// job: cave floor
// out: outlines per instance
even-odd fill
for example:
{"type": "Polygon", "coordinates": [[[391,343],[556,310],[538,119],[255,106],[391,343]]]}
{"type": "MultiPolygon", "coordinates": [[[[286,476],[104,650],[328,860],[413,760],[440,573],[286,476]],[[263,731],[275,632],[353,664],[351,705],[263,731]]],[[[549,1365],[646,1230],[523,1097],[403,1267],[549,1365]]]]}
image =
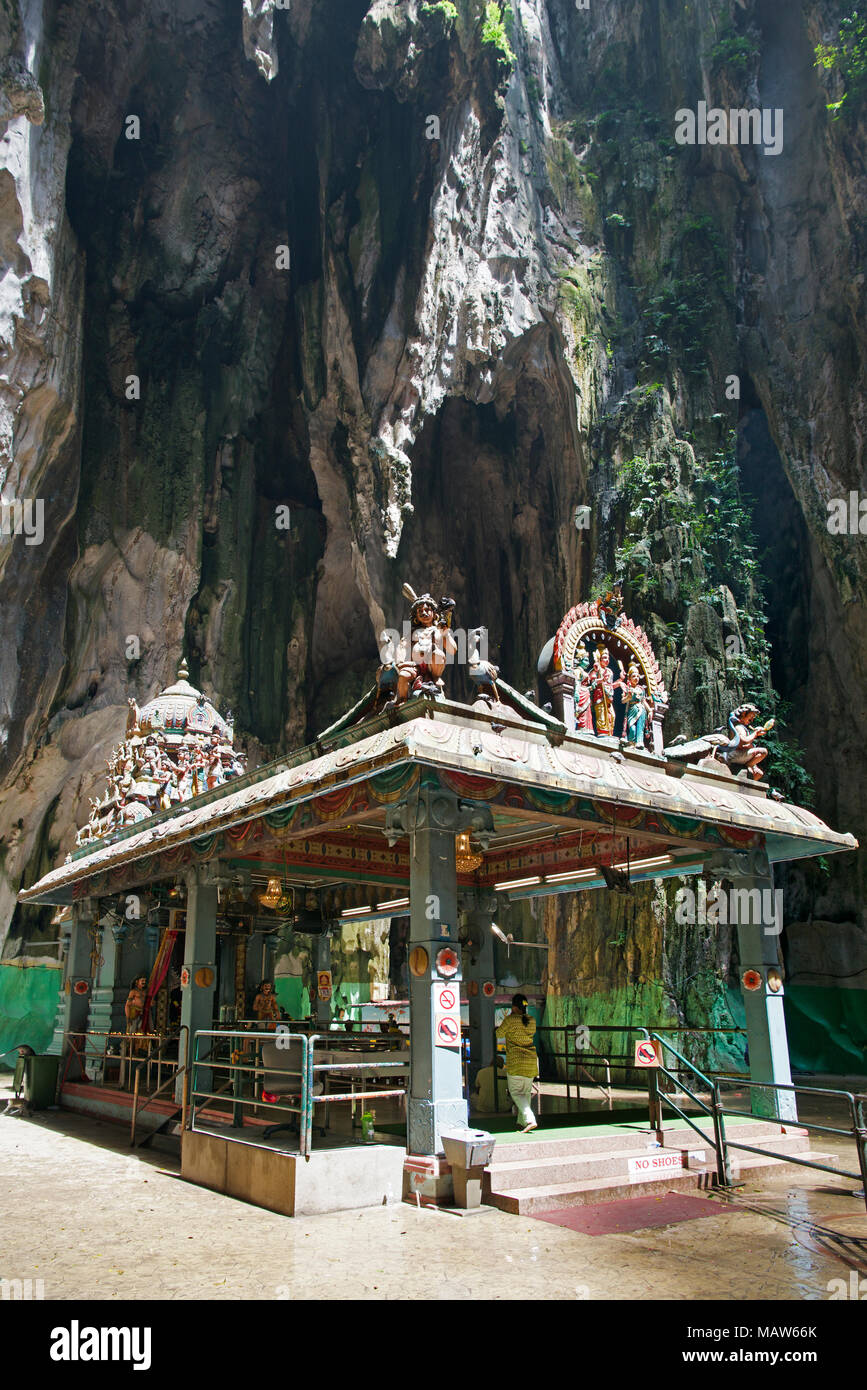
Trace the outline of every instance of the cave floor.
{"type": "MultiPolygon", "coordinates": [[[[832,1280],[848,1279],[849,1268],[810,1227],[811,1223],[865,1240],[867,1221],[863,1202],[851,1197],[853,1182],[807,1169],[793,1178],[791,1168],[740,1189],[738,1214],[718,1213],[716,1194],[707,1194],[709,1216],[627,1233],[593,1235],[488,1208],[469,1219],[404,1204],[303,1218],[285,1218],[180,1180],[177,1160],[157,1152],[130,1152],[123,1129],[66,1111],[45,1111],[26,1119],[0,1114],[0,1203],[4,1212],[3,1277],[43,1280],[46,1300],[177,1299],[521,1299],[825,1300],[832,1280]]],[[[853,1145],[823,1136],[822,1150],[837,1153],[841,1167],[853,1165],[853,1145]]],[[[11,1077],[0,1082],[0,1108],[11,1095],[11,1077]]]]}

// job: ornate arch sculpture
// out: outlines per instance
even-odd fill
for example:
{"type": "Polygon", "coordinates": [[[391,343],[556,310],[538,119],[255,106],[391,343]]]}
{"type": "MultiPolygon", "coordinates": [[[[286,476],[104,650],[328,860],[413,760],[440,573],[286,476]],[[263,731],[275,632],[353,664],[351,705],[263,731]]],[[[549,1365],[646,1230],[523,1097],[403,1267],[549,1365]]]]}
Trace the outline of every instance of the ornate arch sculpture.
{"type": "Polygon", "coordinates": [[[579,646],[582,642],[591,658],[596,647],[607,649],[616,672],[618,662],[626,672],[633,662],[638,668],[641,682],[653,702],[651,738],[646,740],[655,754],[663,755],[662,722],[669,705],[669,698],[658,662],[648,637],[641,627],[624,615],[615,613],[615,607],[600,599],[576,605],[569,610],[540,658],[539,671],[546,679],[554,696],[553,712],[573,731],[576,727],[574,700],[576,685],[575,668],[579,646]]]}

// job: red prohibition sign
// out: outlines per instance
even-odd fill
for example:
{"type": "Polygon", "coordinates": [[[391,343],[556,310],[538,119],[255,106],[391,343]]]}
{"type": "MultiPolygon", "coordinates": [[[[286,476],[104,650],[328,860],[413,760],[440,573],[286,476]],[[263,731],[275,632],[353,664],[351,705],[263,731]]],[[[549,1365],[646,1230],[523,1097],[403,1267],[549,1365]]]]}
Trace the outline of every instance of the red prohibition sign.
{"type": "Polygon", "coordinates": [[[656,1053],[652,1043],[639,1043],[638,1048],[638,1055],[642,1060],[649,1061],[656,1061],[656,1053]]]}
{"type": "Polygon", "coordinates": [[[450,1010],[454,1008],[456,1003],[455,993],[452,989],[446,988],[441,990],[439,998],[439,1005],[442,1010],[450,1010]]]}
{"type": "Polygon", "coordinates": [[[453,1043],[458,1041],[458,1030],[457,1025],[453,1019],[446,1017],[439,1019],[437,1027],[438,1037],[446,1042],[453,1043]]]}

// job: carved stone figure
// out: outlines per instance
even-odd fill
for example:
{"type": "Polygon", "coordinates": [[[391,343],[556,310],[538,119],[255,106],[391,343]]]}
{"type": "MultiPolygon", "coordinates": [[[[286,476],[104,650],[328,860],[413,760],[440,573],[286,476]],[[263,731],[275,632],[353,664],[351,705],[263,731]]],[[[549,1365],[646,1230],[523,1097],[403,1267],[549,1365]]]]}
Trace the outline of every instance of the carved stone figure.
{"type": "Polygon", "coordinates": [[[589,673],[589,683],[592,706],[594,728],[597,735],[609,736],[613,734],[615,713],[614,708],[614,678],[610,666],[610,657],[606,648],[600,647],[595,650],[595,662],[589,673]]]}
{"type": "Polygon", "coordinates": [[[736,777],[745,768],[752,780],[759,780],[763,777],[762,765],[769,750],[756,745],[756,740],[773,728],[776,721],[772,718],[753,730],[751,724],[760,712],[754,704],[747,703],[737,707],[728,718],[728,733],[720,729],[691,741],[679,736],[665,750],[665,756],[669,761],[718,768],[721,763],[736,777]]]}
{"type": "Polygon", "coordinates": [[[411,601],[411,631],[409,637],[402,638],[392,660],[384,662],[377,673],[377,685],[381,691],[394,690],[388,705],[400,705],[411,696],[430,695],[437,699],[442,698],[444,687],[442,676],[449,658],[457,651],[457,645],[450,630],[455,601],[444,596],[437,605],[430,594],[417,595],[406,583],[402,591],[411,601]]]}
{"type": "Polygon", "coordinates": [[[617,684],[622,688],[625,712],[625,732],[627,741],[639,748],[645,748],[644,739],[646,720],[652,714],[653,704],[641,682],[641,673],[636,663],[630,663],[625,681],[621,678],[617,684]]]}
{"type": "Polygon", "coordinates": [[[147,986],[147,977],[143,975],[138,977],[132,982],[124,1007],[127,1034],[134,1034],[139,1032],[144,1010],[147,986]]]}
{"type": "Polygon", "coordinates": [[[717,745],[714,751],[715,757],[737,772],[745,767],[752,780],[761,780],[763,774],[761,764],[768,756],[768,748],[757,746],[756,740],[768,732],[776,724],[773,718],[754,730],[749,727],[760,712],[754,704],[747,703],[737,707],[729,716],[728,723],[730,738],[726,743],[717,745]]]}
{"type": "Polygon", "coordinates": [[[182,661],[176,682],[140,709],[134,699],[129,699],[125,737],[107,761],[107,788],[99,802],[92,801],[88,823],[78,831],[77,845],[85,844],[179,804],[246,771],[244,758],[233,749],[233,724],[223,720],[204,694],[189,684],[186,664],[182,661]]]}

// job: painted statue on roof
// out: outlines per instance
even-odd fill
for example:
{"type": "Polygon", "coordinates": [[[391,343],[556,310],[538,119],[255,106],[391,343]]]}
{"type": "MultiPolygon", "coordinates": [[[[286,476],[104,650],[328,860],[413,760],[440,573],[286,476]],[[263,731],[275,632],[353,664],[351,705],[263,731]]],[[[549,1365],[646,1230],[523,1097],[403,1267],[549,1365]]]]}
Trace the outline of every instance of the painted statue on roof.
{"type": "Polygon", "coordinates": [[[76,837],[79,845],[92,841],[188,800],[245,772],[245,759],[233,746],[234,729],[231,719],[223,719],[207,697],[189,683],[186,663],[182,661],[176,682],[140,708],[134,699],[129,698],[125,739],[113,751],[107,763],[107,788],[100,801],[91,801],[91,815],[76,837]]]}

